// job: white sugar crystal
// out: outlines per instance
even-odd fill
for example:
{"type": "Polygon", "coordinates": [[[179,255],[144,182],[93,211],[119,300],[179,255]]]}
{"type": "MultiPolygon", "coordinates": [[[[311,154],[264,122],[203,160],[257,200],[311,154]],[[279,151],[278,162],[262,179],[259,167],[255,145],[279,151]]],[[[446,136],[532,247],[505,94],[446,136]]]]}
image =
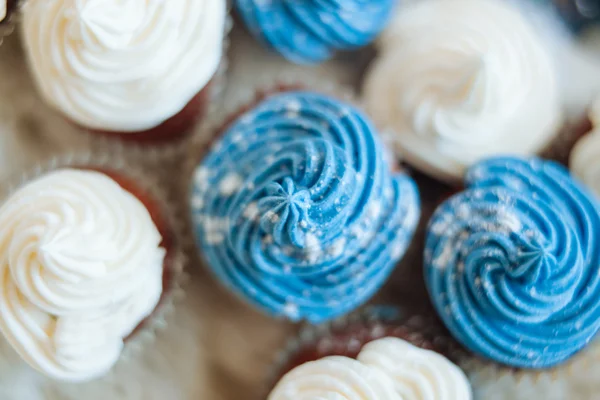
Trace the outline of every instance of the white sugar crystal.
{"type": "Polygon", "coordinates": [[[197,167],[194,173],[194,180],[196,184],[199,188],[204,188],[208,185],[208,181],[212,173],[208,168],[204,167],[197,167]]]}
{"type": "Polygon", "coordinates": [[[343,252],[346,245],[346,239],[344,238],[338,238],[328,250],[328,252],[331,256],[336,257],[340,257],[343,252]]]}
{"type": "Polygon", "coordinates": [[[236,192],[239,189],[243,182],[242,178],[238,174],[234,173],[229,173],[226,177],[222,179],[219,186],[219,190],[221,194],[225,196],[229,196],[236,192]]]}
{"type": "Polygon", "coordinates": [[[204,200],[202,196],[197,195],[193,195],[191,201],[192,208],[198,210],[198,209],[202,209],[204,205],[204,200]]]}
{"type": "Polygon", "coordinates": [[[251,202],[246,208],[244,211],[243,216],[248,219],[252,220],[256,220],[257,219],[259,214],[259,210],[258,206],[256,202],[251,202]]]}
{"type": "Polygon", "coordinates": [[[299,315],[299,311],[298,306],[294,303],[289,302],[287,303],[286,303],[283,309],[284,314],[288,317],[294,319],[298,317],[299,315]]]}
{"type": "Polygon", "coordinates": [[[305,250],[306,254],[306,258],[309,263],[316,263],[320,259],[322,255],[322,251],[321,244],[318,238],[314,234],[310,233],[306,235],[306,248],[305,250]]]}

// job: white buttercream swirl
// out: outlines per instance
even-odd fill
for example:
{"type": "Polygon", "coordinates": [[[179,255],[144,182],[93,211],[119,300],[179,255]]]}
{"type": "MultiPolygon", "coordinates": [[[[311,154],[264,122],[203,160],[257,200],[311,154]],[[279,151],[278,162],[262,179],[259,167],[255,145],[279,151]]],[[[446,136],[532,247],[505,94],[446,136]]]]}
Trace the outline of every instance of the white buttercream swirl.
{"type": "Polygon", "coordinates": [[[367,77],[364,89],[367,108],[378,124],[391,129],[394,135],[393,139],[404,157],[424,171],[449,180],[460,179],[466,167],[483,158],[496,154],[508,153],[525,154],[535,153],[548,144],[559,128],[562,116],[557,75],[552,57],[528,21],[516,10],[497,0],[427,0],[401,8],[381,41],[381,53],[367,77]]]}
{"type": "Polygon", "coordinates": [[[358,357],[359,361],[366,365],[380,369],[393,379],[396,390],[403,400],[468,400],[473,399],[469,382],[463,371],[443,356],[435,352],[419,348],[403,340],[395,338],[384,338],[365,345],[358,357]]]}
{"type": "Polygon", "coordinates": [[[387,375],[376,368],[369,367],[351,358],[333,356],[304,364],[296,368],[283,377],[268,397],[268,400],[382,400],[404,400],[395,392],[393,383],[387,375]]]}
{"type": "Polygon", "coordinates": [[[593,125],[593,130],[578,140],[571,153],[570,158],[570,168],[573,174],[592,190],[596,195],[600,197],[600,96],[591,106],[589,114],[589,118],[593,125]]]}
{"type": "Polygon", "coordinates": [[[160,246],[161,235],[143,204],[109,177],[99,172],[65,169],[49,173],[26,184],[9,197],[0,209],[0,329],[8,341],[25,361],[38,370],[55,379],[73,381],[88,380],[105,374],[118,359],[124,345],[123,340],[156,308],[162,292],[163,263],[166,251],[160,246]]]}
{"type": "Polygon", "coordinates": [[[0,22],[2,22],[6,17],[7,16],[8,0],[0,0],[0,22]]]}
{"type": "Polygon", "coordinates": [[[213,77],[221,60],[226,8],[226,0],[28,0],[23,9],[23,33],[24,45],[35,80],[45,100],[77,123],[88,128],[121,132],[143,131],[157,126],[178,113],[213,77]]]}

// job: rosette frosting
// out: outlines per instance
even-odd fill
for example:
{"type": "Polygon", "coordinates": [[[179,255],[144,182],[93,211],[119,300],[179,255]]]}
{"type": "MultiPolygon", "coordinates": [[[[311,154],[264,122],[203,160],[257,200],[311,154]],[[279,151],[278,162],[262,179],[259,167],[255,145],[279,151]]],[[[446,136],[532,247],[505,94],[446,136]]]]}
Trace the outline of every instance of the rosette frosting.
{"type": "Polygon", "coordinates": [[[353,309],[371,297],[384,281],[404,253],[418,223],[420,208],[416,184],[404,174],[392,172],[373,127],[363,114],[352,106],[322,95],[305,92],[290,92],[271,96],[232,123],[195,172],[191,202],[198,244],[213,271],[225,284],[268,313],[296,320],[323,321],[353,309]]]}
{"type": "Polygon", "coordinates": [[[367,76],[364,87],[364,96],[367,109],[375,122],[388,130],[398,150],[407,161],[425,172],[446,180],[460,180],[466,168],[484,158],[499,154],[533,154],[544,148],[556,134],[562,119],[557,75],[552,58],[534,29],[523,16],[508,3],[497,0],[428,0],[401,7],[382,38],[380,54],[367,76]]]}
{"type": "Polygon", "coordinates": [[[104,374],[115,364],[122,350],[124,339],[155,309],[162,292],[163,261],[166,249],[160,247],[161,237],[148,212],[140,201],[107,176],[98,172],[66,169],[52,172],[26,184],[5,201],[0,210],[0,331],[21,357],[30,365],[53,379],[72,381],[88,380],[104,374]]]}
{"type": "Polygon", "coordinates": [[[350,50],[367,45],[384,29],[395,4],[395,0],[306,0],[302,1],[292,0],[236,0],[237,10],[254,36],[291,61],[299,63],[318,63],[330,58],[339,50],[350,50]]]}
{"type": "Polygon", "coordinates": [[[425,276],[430,295],[441,317],[454,336],[472,351],[500,363],[523,368],[540,368],[551,367],[567,360],[591,341],[600,327],[600,244],[597,237],[600,227],[600,208],[597,200],[560,165],[540,159],[498,158],[482,162],[471,168],[466,177],[466,189],[440,206],[429,223],[425,251],[425,276]]]}
{"type": "Polygon", "coordinates": [[[301,365],[283,377],[269,396],[267,400],[312,400],[319,399],[352,400],[405,400],[395,390],[393,382],[389,376],[376,368],[370,367],[350,358],[332,356],[301,365]]]}
{"type": "Polygon", "coordinates": [[[393,379],[396,391],[402,400],[470,400],[472,396],[470,384],[463,371],[443,356],[433,351],[423,349],[401,339],[389,337],[377,340],[365,345],[358,356],[358,361],[366,365],[380,369],[393,379]]]}
{"type": "Polygon", "coordinates": [[[22,25],[24,46],[35,81],[42,95],[49,104],[65,114],[73,121],[87,128],[121,132],[143,131],[157,126],[180,112],[193,97],[206,86],[217,70],[221,58],[226,9],[226,0],[29,0],[24,3],[22,25]]]}
{"type": "Polygon", "coordinates": [[[440,354],[419,348],[401,339],[387,337],[364,345],[356,360],[347,357],[335,356],[327,357],[300,365],[284,376],[271,393],[267,400],[328,399],[357,400],[470,400],[472,396],[469,381],[461,370],[440,354]]]}

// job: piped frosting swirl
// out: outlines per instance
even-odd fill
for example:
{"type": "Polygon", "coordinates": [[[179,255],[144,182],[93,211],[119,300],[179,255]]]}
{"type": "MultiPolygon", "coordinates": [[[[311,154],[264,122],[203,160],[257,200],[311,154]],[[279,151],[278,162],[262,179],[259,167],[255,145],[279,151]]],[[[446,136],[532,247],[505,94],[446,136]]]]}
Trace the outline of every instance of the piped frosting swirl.
{"type": "Polygon", "coordinates": [[[588,344],[600,327],[600,247],[597,236],[600,225],[600,208],[597,200],[560,165],[539,159],[497,158],[479,163],[470,169],[466,177],[466,189],[440,206],[431,219],[427,233],[425,253],[425,277],[431,298],[445,323],[455,337],[473,352],[503,364],[525,368],[546,368],[562,363],[588,344]]]}
{"type": "Polygon", "coordinates": [[[388,337],[365,344],[358,357],[358,361],[366,365],[380,369],[393,379],[395,389],[402,400],[470,400],[472,396],[470,384],[463,371],[443,356],[433,351],[419,348],[406,341],[396,338],[388,337]]]}
{"type": "Polygon", "coordinates": [[[72,121],[87,128],[120,132],[136,132],[154,128],[180,112],[193,97],[206,86],[216,72],[221,58],[226,9],[226,0],[29,0],[24,3],[22,25],[24,46],[35,81],[42,95],[48,103],[68,116],[72,121]]]}
{"type": "Polygon", "coordinates": [[[125,338],[154,310],[161,296],[165,249],[160,246],[161,236],[143,204],[109,177],[98,172],[65,169],[55,171],[27,183],[6,200],[0,209],[0,318],[0,329],[5,338],[27,363],[53,379],[71,381],[83,381],[101,376],[113,366],[121,354],[125,338]]]}
{"type": "Polygon", "coordinates": [[[326,320],[353,309],[368,299],[380,287],[404,252],[413,235],[419,216],[419,199],[415,183],[404,174],[390,172],[390,166],[373,127],[363,114],[352,106],[322,95],[306,92],[290,92],[271,96],[233,122],[196,170],[191,201],[197,241],[213,271],[225,284],[268,313],[296,320],[305,319],[315,322],[326,320]]]}
{"type": "Polygon", "coordinates": [[[460,180],[466,168],[481,159],[498,154],[533,154],[547,146],[560,127],[562,113],[557,75],[552,57],[529,22],[508,4],[497,0],[428,0],[401,7],[382,36],[380,54],[367,76],[364,87],[366,107],[376,123],[388,129],[392,140],[407,161],[425,172],[445,180],[460,180]]]}
{"type": "Polygon", "coordinates": [[[299,63],[318,63],[331,58],[337,50],[350,50],[364,46],[371,42],[384,28],[394,7],[395,0],[306,0],[302,1],[292,0],[236,0],[237,9],[252,34],[291,61],[299,63]]]}

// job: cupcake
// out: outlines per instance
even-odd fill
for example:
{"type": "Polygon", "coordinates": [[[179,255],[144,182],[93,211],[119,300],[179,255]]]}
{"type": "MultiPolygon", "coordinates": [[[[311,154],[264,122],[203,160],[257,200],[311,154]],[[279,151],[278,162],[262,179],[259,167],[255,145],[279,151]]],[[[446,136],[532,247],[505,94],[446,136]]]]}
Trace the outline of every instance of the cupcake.
{"type": "Polygon", "coordinates": [[[579,139],[571,152],[570,159],[570,168],[573,174],[579,178],[585,184],[598,196],[600,196],[600,96],[593,105],[589,114],[589,118],[592,124],[592,130],[579,139]]]}
{"type": "Polygon", "coordinates": [[[434,349],[436,341],[435,323],[419,316],[402,317],[390,309],[381,316],[375,308],[345,320],[339,320],[333,325],[305,331],[301,336],[290,343],[287,350],[281,354],[277,368],[283,367],[283,374],[269,394],[268,400],[329,398],[350,399],[437,400],[445,399],[470,400],[472,396],[470,385],[464,373],[447,358],[434,349]]]}
{"type": "Polygon", "coordinates": [[[194,171],[190,202],[197,245],[215,276],[244,299],[269,315],[288,318],[293,321],[306,320],[315,323],[327,320],[350,311],[366,301],[380,288],[404,253],[411,240],[419,218],[419,198],[416,185],[407,175],[395,171],[368,118],[355,107],[331,96],[300,90],[267,94],[258,103],[236,112],[220,123],[220,137],[194,171]]]}
{"type": "Polygon", "coordinates": [[[53,380],[75,382],[88,381],[105,375],[116,363],[127,345],[152,336],[152,331],[170,304],[180,282],[182,260],[176,245],[169,213],[155,193],[147,188],[147,178],[135,174],[116,159],[87,157],[54,160],[47,168],[40,167],[33,176],[27,177],[4,199],[0,211],[0,220],[4,229],[0,232],[1,284],[4,293],[0,298],[0,331],[6,341],[27,364],[53,380]]]}
{"type": "Polygon", "coordinates": [[[198,119],[204,115],[210,102],[212,92],[218,85],[215,79],[223,54],[223,44],[226,21],[226,0],[205,0],[127,2],[80,0],[28,0],[23,8],[22,38],[30,69],[37,87],[44,100],[75,124],[89,131],[133,142],[164,142],[176,140],[188,133],[198,119]]]}
{"type": "Polygon", "coordinates": [[[382,127],[397,150],[408,163],[440,180],[458,183],[467,167],[491,155],[507,153],[526,155],[538,152],[548,145],[561,127],[562,113],[556,67],[552,56],[528,20],[509,4],[496,0],[425,0],[401,7],[380,40],[380,53],[368,72],[363,89],[366,108],[377,124],[382,127]]]}
{"type": "Polygon", "coordinates": [[[521,378],[537,381],[559,383],[576,363],[581,363],[587,354],[583,349],[593,340],[600,327],[600,253],[596,235],[600,225],[600,205],[591,193],[558,164],[538,158],[526,159],[507,157],[487,159],[471,167],[465,178],[466,189],[441,205],[430,220],[427,233],[424,256],[425,279],[431,299],[438,313],[453,336],[477,357],[466,370],[477,374],[488,369],[494,381],[504,377],[504,381],[518,384],[521,378]]]}
{"type": "Polygon", "coordinates": [[[271,49],[277,52],[290,61],[301,64],[313,64],[322,62],[333,57],[336,52],[354,50],[367,45],[384,29],[395,5],[395,0],[338,0],[326,2],[314,0],[307,1],[235,0],[236,9],[252,35],[271,49]]]}

